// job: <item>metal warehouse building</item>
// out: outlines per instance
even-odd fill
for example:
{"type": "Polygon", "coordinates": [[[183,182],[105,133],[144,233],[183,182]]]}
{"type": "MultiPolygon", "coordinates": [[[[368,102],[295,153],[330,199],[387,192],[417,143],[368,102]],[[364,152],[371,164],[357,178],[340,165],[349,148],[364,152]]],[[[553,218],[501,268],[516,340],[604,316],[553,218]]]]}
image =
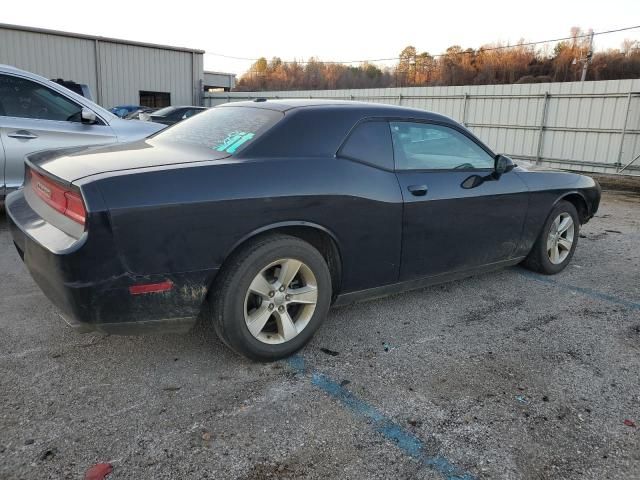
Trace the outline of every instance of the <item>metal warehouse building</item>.
{"type": "Polygon", "coordinates": [[[222,91],[229,92],[235,87],[235,74],[209,71],[204,71],[204,92],[218,92],[222,91]]]}
{"type": "MultiPolygon", "coordinates": [[[[199,50],[152,44],[14,25],[0,24],[0,64],[7,64],[53,79],[61,78],[88,85],[94,101],[105,107],[126,104],[137,104],[153,107],[173,105],[201,105],[204,87],[203,51],[199,50]]],[[[208,88],[228,89],[233,86],[232,80],[223,78],[225,74],[217,74],[222,85],[208,85],[208,88]]]]}

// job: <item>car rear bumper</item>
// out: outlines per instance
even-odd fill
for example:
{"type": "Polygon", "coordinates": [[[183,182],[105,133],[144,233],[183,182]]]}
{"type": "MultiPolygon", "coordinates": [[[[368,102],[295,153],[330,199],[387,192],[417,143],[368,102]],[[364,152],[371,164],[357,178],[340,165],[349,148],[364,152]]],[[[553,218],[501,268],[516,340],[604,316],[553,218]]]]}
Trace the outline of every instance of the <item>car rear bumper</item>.
{"type": "Polygon", "coordinates": [[[122,266],[119,256],[112,250],[115,246],[104,244],[106,235],[95,235],[104,241],[94,245],[90,234],[78,240],[72,239],[70,243],[63,242],[60,237],[63,233],[44,221],[26,202],[23,192],[19,190],[6,197],[6,208],[10,232],[17,250],[34,280],[57,309],[66,322],[79,332],[98,331],[114,334],[134,334],[152,331],[169,332],[183,332],[189,330],[196,322],[205,301],[208,288],[218,270],[147,275],[138,275],[127,272],[122,266]],[[172,286],[168,291],[140,294],[131,294],[130,286],[163,282],[171,281],[172,286]]]}

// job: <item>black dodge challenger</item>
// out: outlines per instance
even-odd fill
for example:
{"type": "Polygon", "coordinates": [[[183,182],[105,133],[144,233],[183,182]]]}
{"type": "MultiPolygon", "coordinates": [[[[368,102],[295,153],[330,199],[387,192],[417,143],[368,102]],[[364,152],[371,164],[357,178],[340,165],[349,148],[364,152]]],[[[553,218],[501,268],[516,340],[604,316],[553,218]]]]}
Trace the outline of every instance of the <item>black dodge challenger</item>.
{"type": "Polygon", "coordinates": [[[185,331],[202,315],[211,321],[222,340],[235,351],[256,360],[272,360],[291,354],[308,342],[331,306],[429,285],[519,263],[544,274],[558,273],[569,263],[577,245],[579,226],[594,216],[600,202],[600,188],[592,178],[571,173],[526,171],[501,154],[497,155],[461,125],[442,115],[411,109],[363,102],[259,100],[218,106],[141,141],[132,144],[39,152],[28,157],[25,186],[5,199],[14,243],[36,282],[71,325],[81,330],[127,333],[148,330],[185,331]]]}

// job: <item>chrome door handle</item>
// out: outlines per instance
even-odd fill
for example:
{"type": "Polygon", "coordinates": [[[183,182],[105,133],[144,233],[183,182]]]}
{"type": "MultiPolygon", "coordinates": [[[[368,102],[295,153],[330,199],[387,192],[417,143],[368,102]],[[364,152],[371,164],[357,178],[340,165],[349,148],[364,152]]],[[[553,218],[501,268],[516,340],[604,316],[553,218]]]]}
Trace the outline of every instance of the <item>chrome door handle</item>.
{"type": "Polygon", "coordinates": [[[38,136],[26,130],[19,130],[8,134],[8,137],[20,139],[34,139],[38,138],[38,136]]]}

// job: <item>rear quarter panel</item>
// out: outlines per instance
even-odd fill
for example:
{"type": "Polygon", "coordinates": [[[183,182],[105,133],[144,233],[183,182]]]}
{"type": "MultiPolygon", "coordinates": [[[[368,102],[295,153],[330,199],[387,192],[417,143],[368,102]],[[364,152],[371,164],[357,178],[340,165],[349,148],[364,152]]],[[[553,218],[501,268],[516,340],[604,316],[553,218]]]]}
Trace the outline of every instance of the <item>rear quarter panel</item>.
{"type": "Polygon", "coordinates": [[[109,176],[95,181],[108,207],[112,228],[120,255],[129,272],[146,275],[161,273],[218,269],[235,247],[256,232],[286,223],[316,225],[331,233],[336,242],[342,258],[342,292],[353,291],[397,281],[400,258],[402,198],[395,174],[344,159],[328,158],[216,160],[179,168],[150,170],[109,176]]]}

